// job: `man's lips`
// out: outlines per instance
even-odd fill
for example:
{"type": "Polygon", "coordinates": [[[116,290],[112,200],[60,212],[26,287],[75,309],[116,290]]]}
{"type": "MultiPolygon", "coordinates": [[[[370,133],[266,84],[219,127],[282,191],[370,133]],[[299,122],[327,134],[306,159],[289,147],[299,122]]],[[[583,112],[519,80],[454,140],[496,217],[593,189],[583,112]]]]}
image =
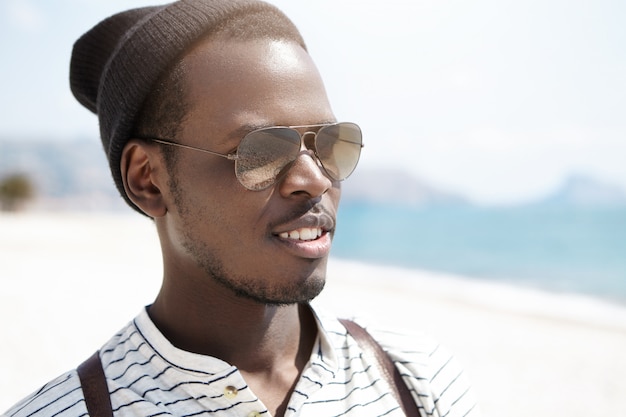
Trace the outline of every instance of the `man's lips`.
{"type": "Polygon", "coordinates": [[[313,240],[334,229],[335,225],[334,217],[325,211],[319,211],[315,213],[309,212],[292,221],[279,225],[273,228],[273,234],[282,238],[298,240],[313,240]]]}
{"type": "MultiPolygon", "coordinates": [[[[332,241],[330,232],[322,232],[322,234],[310,240],[305,240],[301,237],[297,238],[283,237],[285,232],[275,237],[280,247],[288,253],[298,258],[309,259],[320,259],[328,256],[330,252],[332,241]]],[[[294,234],[300,231],[294,231],[294,234]]]]}

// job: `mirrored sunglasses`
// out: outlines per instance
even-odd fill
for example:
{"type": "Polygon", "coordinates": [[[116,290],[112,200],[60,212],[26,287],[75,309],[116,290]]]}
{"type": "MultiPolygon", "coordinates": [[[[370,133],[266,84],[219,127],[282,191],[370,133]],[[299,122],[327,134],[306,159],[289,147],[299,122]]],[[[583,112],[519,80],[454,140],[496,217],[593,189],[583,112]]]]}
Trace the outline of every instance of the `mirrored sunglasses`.
{"type": "Polygon", "coordinates": [[[224,154],[178,143],[168,139],[143,137],[142,139],[207,153],[235,161],[235,171],[238,181],[246,188],[253,191],[263,190],[274,184],[289,165],[295,161],[301,152],[302,145],[313,152],[328,177],[336,181],[345,180],[354,170],[358,163],[363,145],[361,129],[356,123],[343,122],[331,124],[298,126],[272,127],[261,128],[247,133],[233,153],[224,154]]]}

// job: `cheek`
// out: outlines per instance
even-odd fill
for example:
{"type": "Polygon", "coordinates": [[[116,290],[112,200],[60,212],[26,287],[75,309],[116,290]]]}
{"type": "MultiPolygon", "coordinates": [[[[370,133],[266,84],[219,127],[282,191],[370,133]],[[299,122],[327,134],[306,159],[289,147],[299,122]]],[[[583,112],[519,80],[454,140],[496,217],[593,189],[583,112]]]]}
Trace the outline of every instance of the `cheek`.
{"type": "Polygon", "coordinates": [[[212,201],[216,201],[218,204],[227,202],[229,200],[222,197],[237,191],[239,184],[235,176],[234,166],[234,162],[215,156],[194,152],[193,156],[178,160],[176,179],[186,200],[190,201],[194,205],[198,205],[202,206],[212,201]]]}
{"type": "Polygon", "coordinates": [[[195,234],[194,230],[217,241],[229,240],[231,242],[249,231],[253,232],[259,228],[260,211],[262,213],[263,195],[249,192],[239,183],[235,176],[233,162],[218,157],[205,156],[205,161],[200,158],[191,159],[185,162],[177,177],[179,188],[177,199],[179,211],[189,232],[195,234]]]}
{"type": "Polygon", "coordinates": [[[220,161],[212,161],[209,155],[195,155],[191,158],[186,155],[182,155],[177,161],[174,171],[171,173],[167,198],[169,207],[180,216],[182,230],[186,229],[187,234],[195,228],[203,228],[208,225],[218,225],[224,223],[223,213],[228,203],[228,189],[232,192],[234,185],[231,177],[234,177],[234,168],[228,166],[230,161],[223,161],[225,164],[220,161]]]}

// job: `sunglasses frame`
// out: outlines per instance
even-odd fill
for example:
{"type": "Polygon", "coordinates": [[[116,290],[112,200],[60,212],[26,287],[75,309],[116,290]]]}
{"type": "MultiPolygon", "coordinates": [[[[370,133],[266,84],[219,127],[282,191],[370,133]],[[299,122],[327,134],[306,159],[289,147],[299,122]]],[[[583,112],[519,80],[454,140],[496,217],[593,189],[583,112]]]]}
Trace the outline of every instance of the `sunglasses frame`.
{"type": "MultiPolygon", "coordinates": [[[[348,124],[356,126],[361,133],[360,127],[356,123],[348,122],[338,122],[334,123],[309,125],[283,126],[271,126],[255,129],[247,133],[241,140],[254,133],[274,129],[290,129],[298,133],[300,140],[300,148],[304,144],[306,149],[313,151],[315,157],[326,174],[331,178],[337,181],[342,181],[347,178],[335,179],[334,177],[324,165],[317,152],[316,145],[316,140],[318,133],[324,128],[344,124],[348,124]],[[309,135],[313,135],[312,146],[308,147],[305,138],[309,135]],[[309,129],[312,128],[317,128],[316,131],[307,131],[300,133],[299,129],[309,129]]],[[[168,145],[201,152],[225,158],[232,161],[236,161],[240,159],[238,154],[239,144],[235,151],[227,154],[213,151],[206,149],[179,143],[170,139],[150,137],[138,137],[138,139],[146,140],[161,144],[168,145]]],[[[270,186],[278,180],[277,176],[272,183],[266,187],[258,189],[254,188],[250,188],[241,182],[237,174],[238,181],[246,188],[255,191],[260,191],[270,186]]],[[[364,147],[361,134],[361,143],[352,142],[347,140],[335,139],[339,141],[351,143],[355,145],[359,145],[361,149],[364,147]]]]}

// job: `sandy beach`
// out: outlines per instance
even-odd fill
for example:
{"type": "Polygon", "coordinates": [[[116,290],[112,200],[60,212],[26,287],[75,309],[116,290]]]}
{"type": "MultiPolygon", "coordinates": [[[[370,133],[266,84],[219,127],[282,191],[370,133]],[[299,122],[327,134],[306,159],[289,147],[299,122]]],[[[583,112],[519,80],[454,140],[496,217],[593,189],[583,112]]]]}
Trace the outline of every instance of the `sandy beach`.
{"type": "MultiPolygon", "coordinates": [[[[484,416],[532,417],[555,416],[626,416],[626,307],[587,297],[543,292],[430,272],[377,266],[331,258],[327,287],[316,303],[343,316],[362,316],[373,324],[413,332],[427,332],[452,349],[464,364],[475,387],[484,416]]],[[[50,214],[34,213],[12,215],[0,214],[0,328],[3,334],[0,349],[0,412],[62,372],[74,367],[95,350],[155,297],[162,270],[156,233],[150,221],[133,214],[50,214]]]]}

